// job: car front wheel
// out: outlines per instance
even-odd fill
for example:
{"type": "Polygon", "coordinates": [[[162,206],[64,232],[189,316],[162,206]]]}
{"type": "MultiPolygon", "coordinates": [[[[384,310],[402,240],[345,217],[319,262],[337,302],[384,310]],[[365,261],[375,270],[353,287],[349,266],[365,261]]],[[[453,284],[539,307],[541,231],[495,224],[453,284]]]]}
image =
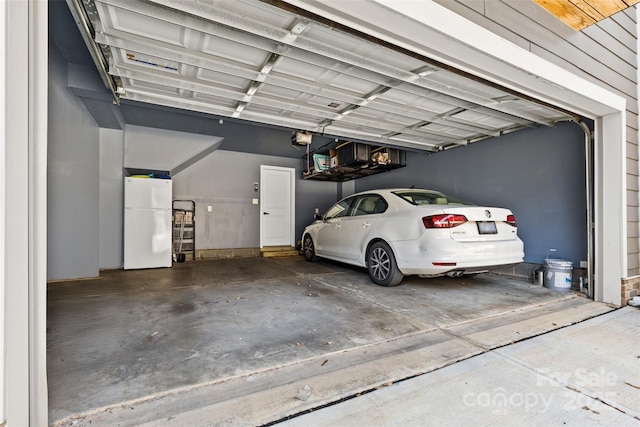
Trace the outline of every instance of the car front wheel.
{"type": "Polygon", "coordinates": [[[369,274],[371,279],[375,284],[383,286],[396,286],[402,281],[403,275],[399,270],[394,256],[392,250],[386,242],[382,241],[378,241],[371,246],[367,255],[367,265],[369,274]]]}
{"type": "Polygon", "coordinates": [[[314,246],[313,241],[313,240],[309,234],[304,235],[303,244],[303,253],[306,261],[310,262],[315,260],[316,259],[314,246]]]}

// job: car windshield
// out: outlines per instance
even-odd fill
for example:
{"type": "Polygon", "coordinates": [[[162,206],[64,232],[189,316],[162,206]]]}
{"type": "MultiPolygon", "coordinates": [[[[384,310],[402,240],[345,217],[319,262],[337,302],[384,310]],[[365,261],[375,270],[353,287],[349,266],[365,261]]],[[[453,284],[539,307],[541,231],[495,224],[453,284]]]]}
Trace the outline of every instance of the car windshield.
{"type": "Polygon", "coordinates": [[[434,191],[416,190],[402,190],[400,191],[394,191],[393,193],[410,203],[417,206],[420,205],[432,204],[441,205],[473,205],[473,204],[439,192],[434,191]]]}

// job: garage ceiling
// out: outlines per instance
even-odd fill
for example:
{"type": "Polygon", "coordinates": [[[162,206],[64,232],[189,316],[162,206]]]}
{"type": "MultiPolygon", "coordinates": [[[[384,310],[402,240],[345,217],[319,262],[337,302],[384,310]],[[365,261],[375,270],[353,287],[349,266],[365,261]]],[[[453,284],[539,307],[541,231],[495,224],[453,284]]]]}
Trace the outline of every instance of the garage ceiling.
{"type": "Polygon", "coordinates": [[[172,107],[348,138],[419,150],[436,151],[467,144],[529,127],[555,125],[558,121],[574,119],[571,114],[469,75],[427,58],[384,43],[279,1],[235,0],[210,2],[193,1],[67,0],[88,45],[95,47],[93,58],[107,85],[111,87],[116,98],[172,107]]]}

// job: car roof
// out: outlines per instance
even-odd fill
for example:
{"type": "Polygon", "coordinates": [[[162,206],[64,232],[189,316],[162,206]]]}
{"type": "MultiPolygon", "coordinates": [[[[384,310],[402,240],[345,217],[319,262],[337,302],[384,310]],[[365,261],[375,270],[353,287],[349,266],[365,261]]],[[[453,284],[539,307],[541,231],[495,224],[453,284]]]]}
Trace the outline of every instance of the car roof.
{"type": "Polygon", "coordinates": [[[440,191],[420,188],[385,188],[381,189],[372,189],[360,192],[353,194],[353,196],[365,194],[378,193],[384,194],[388,194],[399,191],[406,192],[410,191],[421,192],[426,192],[431,193],[442,194],[440,191]]]}

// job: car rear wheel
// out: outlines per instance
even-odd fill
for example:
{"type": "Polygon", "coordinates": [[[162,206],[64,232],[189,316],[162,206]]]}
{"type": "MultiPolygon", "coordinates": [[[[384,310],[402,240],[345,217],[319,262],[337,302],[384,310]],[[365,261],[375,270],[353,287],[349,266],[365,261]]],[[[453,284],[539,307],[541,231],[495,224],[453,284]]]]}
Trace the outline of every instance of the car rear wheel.
{"type": "Polygon", "coordinates": [[[303,242],[303,253],[306,261],[311,262],[315,260],[316,258],[314,246],[313,241],[310,235],[307,233],[304,237],[303,242]]]}
{"type": "Polygon", "coordinates": [[[386,242],[382,241],[378,241],[371,246],[367,255],[367,265],[369,274],[371,279],[375,284],[383,286],[396,286],[402,281],[403,275],[399,270],[394,256],[392,250],[386,242]]]}

